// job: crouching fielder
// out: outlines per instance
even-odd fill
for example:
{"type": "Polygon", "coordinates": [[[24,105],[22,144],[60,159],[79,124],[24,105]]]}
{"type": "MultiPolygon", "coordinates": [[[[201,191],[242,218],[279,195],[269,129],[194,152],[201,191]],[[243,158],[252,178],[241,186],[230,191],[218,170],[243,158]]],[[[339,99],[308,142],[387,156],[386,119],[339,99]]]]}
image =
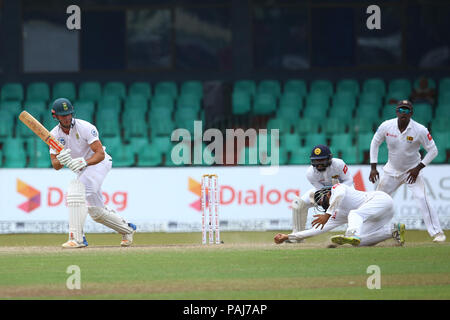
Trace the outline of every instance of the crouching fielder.
{"type": "Polygon", "coordinates": [[[342,184],[337,184],[332,187],[325,187],[310,194],[312,202],[323,209],[324,214],[313,215],[316,218],[312,223],[313,228],[303,231],[290,234],[277,234],[274,239],[276,243],[281,243],[287,240],[294,239],[296,240],[308,238],[331,230],[337,227],[347,223],[348,227],[344,235],[332,236],[331,241],[336,244],[351,244],[357,246],[371,246],[393,237],[402,246],[404,242],[405,225],[400,223],[393,224],[391,221],[394,213],[393,208],[393,200],[389,195],[381,191],[365,192],[360,191],[342,184]]]}
{"type": "Polygon", "coordinates": [[[52,111],[53,117],[60,122],[51,132],[66,148],[58,154],[51,148],[50,153],[53,168],[59,171],[64,165],[77,174],[77,179],[70,182],[67,194],[67,204],[69,211],[69,240],[61,246],[65,248],[78,248],[88,246],[83,233],[83,228],[87,214],[91,216],[93,220],[114,230],[122,235],[121,247],[131,245],[136,226],[127,222],[112,210],[105,206],[102,195],[101,186],[112,165],[112,159],[105,151],[99,139],[97,130],[95,126],[86,121],[73,118],[74,108],[69,100],[62,98],[54,100],[52,111]]]}

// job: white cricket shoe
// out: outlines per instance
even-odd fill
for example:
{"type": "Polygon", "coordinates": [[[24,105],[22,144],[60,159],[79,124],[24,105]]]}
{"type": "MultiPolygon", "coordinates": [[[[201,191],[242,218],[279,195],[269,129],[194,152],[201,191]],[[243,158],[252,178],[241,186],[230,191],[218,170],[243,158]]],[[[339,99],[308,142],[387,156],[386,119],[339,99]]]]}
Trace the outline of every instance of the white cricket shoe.
{"type": "Polygon", "coordinates": [[[81,243],[74,240],[70,240],[61,245],[64,248],[83,248],[88,246],[83,242],[81,243]]]}
{"type": "Polygon", "coordinates": [[[136,225],[132,224],[133,223],[128,223],[128,227],[129,225],[133,230],[131,233],[127,234],[123,234],[122,236],[122,240],[120,244],[123,247],[127,247],[131,245],[133,241],[133,236],[136,231],[137,228],[136,225]]]}
{"type": "Polygon", "coordinates": [[[433,241],[434,242],[439,243],[441,242],[445,242],[446,241],[446,237],[444,233],[442,232],[434,236],[433,241]]]}

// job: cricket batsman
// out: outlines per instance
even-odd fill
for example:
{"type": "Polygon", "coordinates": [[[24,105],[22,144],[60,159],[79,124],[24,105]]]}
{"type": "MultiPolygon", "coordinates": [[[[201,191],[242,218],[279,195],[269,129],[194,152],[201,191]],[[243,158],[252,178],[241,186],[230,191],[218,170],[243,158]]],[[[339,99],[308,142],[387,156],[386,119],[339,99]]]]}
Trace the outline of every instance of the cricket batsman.
{"type": "Polygon", "coordinates": [[[82,248],[88,245],[83,232],[83,227],[88,212],[93,220],[114,230],[122,235],[121,246],[130,246],[133,240],[133,235],[136,229],[135,225],[127,222],[115,212],[104,205],[101,188],[103,181],[112,167],[112,158],[106,152],[100,141],[98,132],[95,126],[84,120],[74,118],[74,107],[68,99],[60,98],[54,101],[52,107],[52,116],[60,123],[50,131],[52,135],[66,147],[59,154],[54,150],[50,148],[50,155],[53,168],[58,171],[65,166],[77,174],[77,178],[70,182],[67,194],[67,204],[69,211],[69,240],[63,244],[63,248],[82,248]]]}

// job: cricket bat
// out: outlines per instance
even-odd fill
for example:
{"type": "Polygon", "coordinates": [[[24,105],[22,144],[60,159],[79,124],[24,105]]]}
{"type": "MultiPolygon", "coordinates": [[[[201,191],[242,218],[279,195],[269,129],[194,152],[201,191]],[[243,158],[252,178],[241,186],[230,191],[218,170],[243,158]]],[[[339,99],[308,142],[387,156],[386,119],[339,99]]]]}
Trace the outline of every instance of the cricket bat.
{"type": "Polygon", "coordinates": [[[48,145],[52,148],[59,153],[64,149],[64,146],[58,141],[55,138],[44,126],[29,113],[26,111],[22,111],[19,116],[19,119],[29,128],[41,139],[48,145]]]}

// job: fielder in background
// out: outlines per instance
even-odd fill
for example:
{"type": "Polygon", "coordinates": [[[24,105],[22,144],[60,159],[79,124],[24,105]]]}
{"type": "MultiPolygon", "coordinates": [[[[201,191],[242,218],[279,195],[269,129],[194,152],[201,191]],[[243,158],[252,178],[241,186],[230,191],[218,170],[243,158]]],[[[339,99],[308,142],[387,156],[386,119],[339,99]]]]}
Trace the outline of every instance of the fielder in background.
{"type": "MultiPolygon", "coordinates": [[[[348,168],[348,167],[343,160],[337,158],[333,158],[330,149],[324,145],[317,145],[312,149],[310,157],[311,165],[307,170],[306,175],[307,179],[313,186],[313,188],[309,190],[300,197],[295,197],[291,204],[292,210],[293,232],[294,233],[305,230],[306,222],[309,209],[315,206],[310,200],[310,193],[327,186],[331,186],[337,183],[342,183],[353,187],[353,180],[348,168]]],[[[294,243],[301,242],[291,238],[287,243],[294,243]]]]}
{"type": "Polygon", "coordinates": [[[388,161],[383,168],[384,174],[381,178],[376,189],[392,195],[400,186],[405,183],[411,191],[423,215],[423,218],[429,234],[433,239],[434,242],[444,242],[446,238],[440,225],[439,218],[436,212],[430,205],[426,195],[425,184],[420,171],[433,160],[437,156],[438,151],[434,141],[427,128],[411,119],[413,112],[413,105],[407,100],[402,100],[397,104],[396,109],[397,118],[384,121],[379,127],[374,136],[371,142],[370,151],[371,170],[369,179],[373,184],[378,180],[379,174],[376,168],[377,164],[379,146],[385,139],[388,150],[388,161]],[[419,152],[421,144],[427,152],[422,160],[419,152]]]}
{"type": "Polygon", "coordinates": [[[77,178],[70,182],[67,194],[67,204],[69,211],[69,240],[61,246],[65,248],[80,248],[88,245],[83,233],[83,227],[88,212],[93,220],[114,230],[122,235],[121,246],[130,246],[133,240],[133,235],[136,229],[135,225],[127,222],[112,210],[105,206],[102,195],[101,186],[112,165],[112,159],[105,151],[99,139],[99,135],[95,126],[86,121],[73,118],[74,109],[70,101],[64,98],[59,98],[54,101],[52,108],[52,115],[60,123],[50,131],[66,148],[58,154],[50,148],[50,155],[53,168],[58,170],[66,166],[77,174],[77,178]]]}
{"type": "Polygon", "coordinates": [[[312,223],[311,229],[294,233],[288,235],[279,233],[274,238],[275,243],[279,244],[289,240],[302,240],[306,238],[312,237],[331,230],[347,223],[348,225],[345,235],[339,235],[331,237],[331,241],[337,245],[350,244],[356,246],[372,246],[388,239],[393,238],[402,246],[405,241],[405,225],[400,223],[391,223],[394,214],[392,198],[387,194],[381,191],[364,192],[342,184],[337,184],[332,187],[325,187],[321,189],[310,193],[311,200],[323,214],[314,215],[315,219],[312,223]]]}

